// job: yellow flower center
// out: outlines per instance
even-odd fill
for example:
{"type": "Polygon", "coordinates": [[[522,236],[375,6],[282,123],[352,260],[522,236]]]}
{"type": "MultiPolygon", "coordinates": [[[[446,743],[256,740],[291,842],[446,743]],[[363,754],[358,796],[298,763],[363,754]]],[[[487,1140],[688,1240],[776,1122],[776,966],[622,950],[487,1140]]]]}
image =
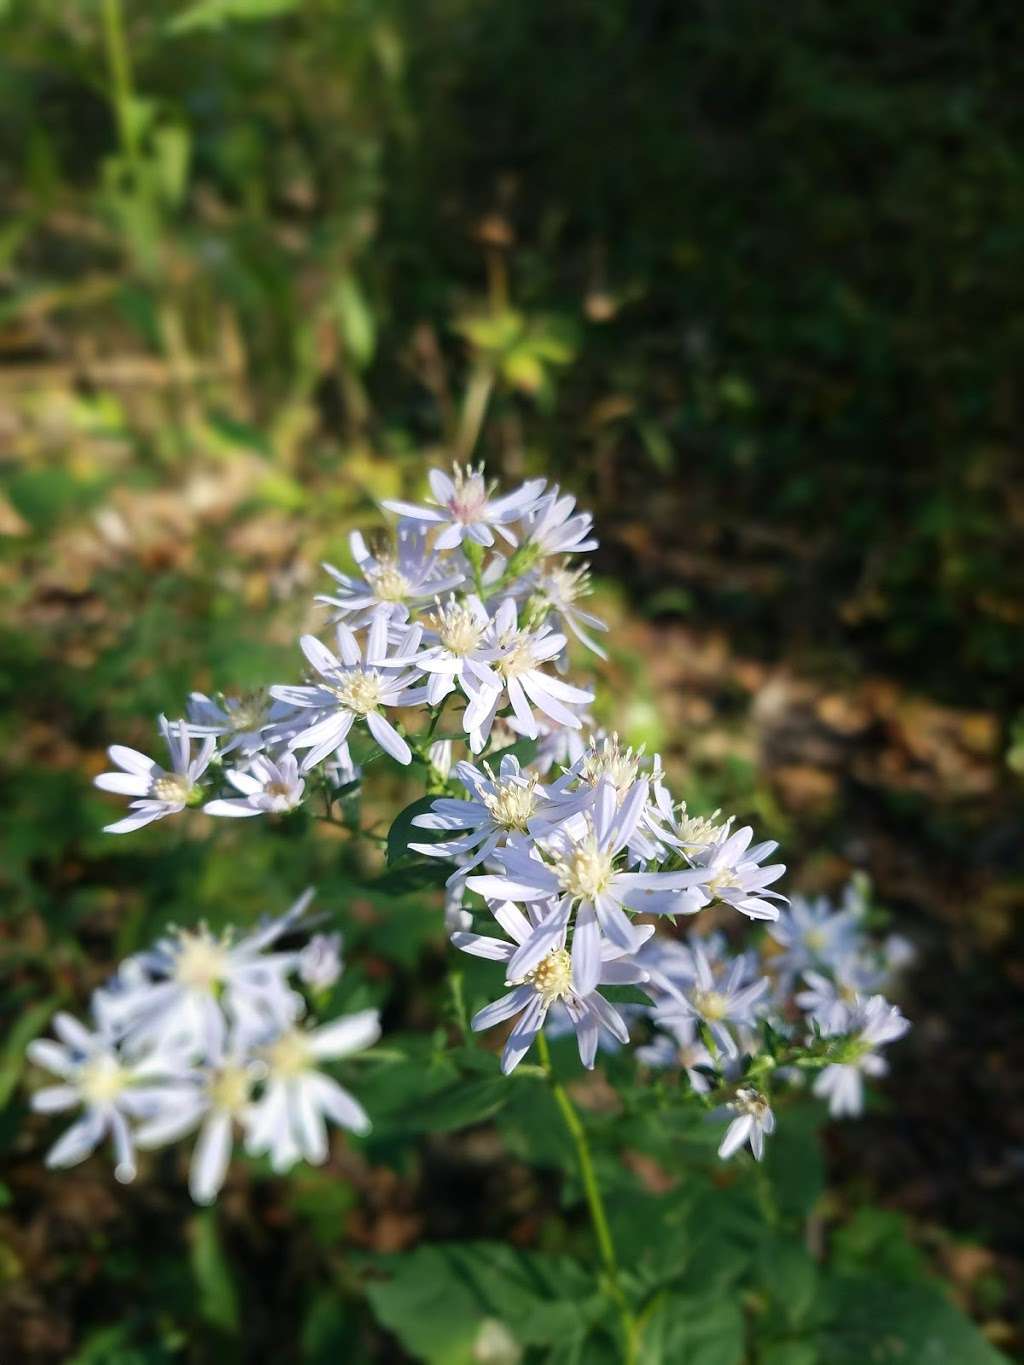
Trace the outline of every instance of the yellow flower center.
{"type": "Polygon", "coordinates": [[[567,949],[555,949],[525,976],[524,981],[534,987],[546,1005],[563,998],[572,991],[572,974],[571,955],[567,949]]]}
{"type": "Polygon", "coordinates": [[[568,605],[592,592],[589,569],[586,565],[574,570],[563,563],[552,566],[547,570],[540,587],[555,604],[568,605]]]}
{"type": "Polygon", "coordinates": [[[196,933],[184,932],[180,934],[179,948],[173,977],[180,985],[190,989],[209,991],[223,980],[227,970],[227,948],[225,943],[214,938],[204,929],[196,933]]]}
{"type": "Polygon", "coordinates": [[[280,1078],[294,1077],[301,1074],[309,1069],[312,1061],[311,1047],[307,1036],[298,1030],[293,1029],[283,1034],[266,1050],[266,1057],[271,1073],[280,1078]]]}
{"type": "Polygon", "coordinates": [[[729,1004],[728,998],[713,989],[709,990],[696,990],[693,994],[693,1005],[706,1020],[719,1021],[727,1016],[729,1004]]]}
{"type": "Polygon", "coordinates": [[[190,780],[184,775],[176,773],[165,773],[154,779],[151,785],[150,794],[153,799],[170,803],[185,803],[189,800],[193,789],[190,780]]]}
{"type": "Polygon", "coordinates": [[[380,705],[382,692],[381,680],[376,670],[367,670],[353,669],[329,688],[345,708],[360,715],[365,715],[374,710],[380,705]]]}
{"type": "Polygon", "coordinates": [[[681,842],[683,851],[688,854],[696,854],[708,845],[714,842],[719,832],[719,827],[716,822],[721,811],[716,810],[711,817],[688,816],[685,801],[679,807],[676,832],[681,842]]]}
{"type": "Polygon", "coordinates": [[[454,655],[460,657],[470,654],[478,647],[484,628],[477,620],[468,606],[453,600],[436,612],[430,622],[444,648],[454,655]]]}
{"type": "Polygon", "coordinates": [[[562,888],[574,898],[591,901],[606,890],[613,876],[613,855],[599,849],[594,836],[590,836],[566,855],[556,860],[554,867],[562,888]]]}
{"type": "Polygon", "coordinates": [[[381,562],[372,573],[370,580],[375,595],[379,600],[389,602],[403,602],[410,591],[411,585],[398,568],[394,560],[389,559],[381,562]]]}
{"type": "Polygon", "coordinates": [[[614,735],[593,746],[584,759],[581,771],[582,781],[595,786],[603,777],[608,777],[621,795],[635,782],[643,750],[635,751],[630,747],[622,748],[618,736],[614,735]]]}
{"type": "Polygon", "coordinates": [[[244,1068],[233,1065],[227,1065],[214,1075],[207,1086],[211,1103],[215,1108],[234,1114],[240,1112],[248,1102],[252,1083],[250,1075],[244,1068]]]}
{"type": "Polygon", "coordinates": [[[524,781],[515,779],[497,786],[495,792],[484,795],[483,801],[496,825],[504,829],[525,831],[536,806],[536,793],[537,777],[532,777],[524,781]]]}
{"type": "Polygon", "coordinates": [[[804,933],[804,945],[813,953],[819,954],[824,950],[827,945],[827,937],[824,931],[820,928],[813,928],[804,933]]]}
{"type": "Polygon", "coordinates": [[[130,1073],[126,1070],[112,1057],[101,1055],[85,1064],[78,1077],[78,1084],[81,1095],[87,1104],[102,1105],[112,1102],[130,1083],[130,1073]]]}
{"type": "Polygon", "coordinates": [[[264,692],[255,692],[242,695],[233,708],[228,708],[228,714],[232,728],[235,732],[244,733],[258,729],[266,722],[268,709],[268,698],[264,692]]]}
{"type": "Polygon", "coordinates": [[[532,642],[528,633],[516,630],[500,641],[501,647],[505,651],[495,664],[495,668],[506,678],[515,677],[537,666],[532,650],[532,642]]]}
{"type": "Polygon", "coordinates": [[[724,869],[713,876],[706,885],[713,895],[729,888],[737,888],[741,886],[740,880],[734,871],[730,869],[724,869]]]}

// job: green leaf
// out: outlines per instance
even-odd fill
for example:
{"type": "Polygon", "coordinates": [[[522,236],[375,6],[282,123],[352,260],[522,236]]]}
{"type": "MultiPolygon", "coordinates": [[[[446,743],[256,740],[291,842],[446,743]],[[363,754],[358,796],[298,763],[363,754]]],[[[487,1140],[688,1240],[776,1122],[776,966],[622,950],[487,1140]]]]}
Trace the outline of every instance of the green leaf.
{"type": "Polygon", "coordinates": [[[18,1016],[7,1037],[0,1060],[0,1108],[6,1104],[22,1076],[26,1066],[25,1050],[29,1042],[42,1032],[49,1020],[58,1002],[52,997],[33,1006],[18,1016]]]}
{"type": "Polygon", "coordinates": [[[822,1194],[825,1184],[824,1158],[820,1138],[821,1115],[817,1104],[805,1104],[786,1110],[785,1123],[780,1123],[776,1136],[766,1147],[764,1170],[772,1185],[775,1199],[783,1214],[797,1218],[805,1218],[822,1194]]]}
{"type": "Polygon", "coordinates": [[[741,1365],[745,1359],[743,1314],[739,1299],[728,1295],[694,1296],[666,1294],[659,1300],[650,1316],[643,1324],[639,1365],[741,1365]]]}
{"type": "Polygon", "coordinates": [[[152,138],[153,153],[156,173],[163,198],[171,207],[176,207],[181,203],[186,190],[190,153],[190,134],[183,125],[167,125],[157,129],[152,138]]]}
{"type": "Polygon", "coordinates": [[[167,31],[176,35],[203,30],[218,29],[233,21],[255,21],[276,17],[290,12],[298,7],[300,0],[200,0],[169,21],[167,31]]]}
{"type": "Polygon", "coordinates": [[[239,1313],[237,1297],[230,1270],[219,1239],[215,1209],[211,1209],[198,1214],[191,1222],[191,1264],[199,1295],[198,1313],[204,1321],[230,1335],[237,1334],[239,1326],[239,1313]]]}
{"type": "Polygon", "coordinates": [[[1006,1358],[990,1346],[973,1324],[946,1298],[940,1287],[921,1284],[897,1284],[878,1277],[837,1277],[828,1287],[827,1301],[831,1323],[821,1337],[821,1359],[831,1365],[963,1365],[1006,1365],[1006,1358]]]}
{"type": "Polygon", "coordinates": [[[928,1269],[925,1257],[909,1240],[906,1217],[894,1211],[869,1207],[858,1210],[846,1225],[836,1230],[831,1240],[831,1263],[836,1272],[843,1274],[871,1273],[891,1281],[913,1282],[928,1278],[928,1269]]]}
{"type": "Polygon", "coordinates": [[[449,1243],[421,1247],[407,1255],[376,1258],[371,1265],[388,1278],[366,1280],[366,1292],[378,1320],[396,1335],[410,1353],[431,1365],[468,1365],[481,1357],[477,1349],[491,1335],[525,1346],[561,1345],[584,1338],[590,1327],[602,1317],[607,1307],[589,1273],[572,1259],[517,1251],[503,1244],[483,1242],[449,1243]]]}
{"type": "Polygon", "coordinates": [[[418,816],[431,811],[437,796],[428,795],[418,799],[407,806],[397,815],[391,826],[387,837],[386,860],[389,868],[416,858],[416,854],[410,852],[408,845],[412,841],[430,843],[452,837],[449,831],[434,831],[415,827],[412,822],[418,816]]]}
{"type": "Polygon", "coordinates": [[[409,1114],[408,1122],[410,1126],[425,1131],[452,1131],[482,1122],[497,1113],[511,1098],[515,1083],[506,1076],[483,1080],[462,1080],[417,1105],[409,1114]]]}
{"type": "Polygon", "coordinates": [[[373,358],[376,344],[376,326],[373,314],[357,282],[351,275],[346,275],[335,284],[332,297],[332,303],[346,351],[359,369],[364,369],[373,358]]]}

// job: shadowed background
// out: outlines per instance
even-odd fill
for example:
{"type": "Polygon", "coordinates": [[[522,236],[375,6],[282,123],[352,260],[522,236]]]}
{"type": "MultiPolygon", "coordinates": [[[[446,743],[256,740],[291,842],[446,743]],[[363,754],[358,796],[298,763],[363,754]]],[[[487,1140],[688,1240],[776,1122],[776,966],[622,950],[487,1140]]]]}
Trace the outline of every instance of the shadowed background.
{"type": "MultiPolygon", "coordinates": [[[[901,1003],[915,1023],[878,1108],[828,1135],[833,1208],[876,1210],[865,1234],[884,1240],[887,1217],[906,1217],[921,1255],[1002,1349],[1012,1352],[1023,1255],[1014,1198],[1024,1161],[1021,775],[1024,771],[1024,479],[1020,375],[1024,354],[1024,34],[1016,4],[792,3],[779,15],[752,3],[441,0],[208,0],[179,4],[7,0],[0,8],[0,572],[6,601],[2,626],[5,1048],[1,1055],[0,1355],[18,1361],[137,1362],[242,1358],[253,1339],[285,1360],[327,1360],[350,1341],[306,1293],[344,1265],[345,1249],[403,1250],[428,1237],[491,1235],[529,1245],[551,1191],[503,1151],[449,1138],[380,1164],[337,1154],[333,1180],[229,1187],[222,1239],[155,1175],[126,1194],[96,1161],[58,1179],[40,1168],[48,1126],[25,1115],[21,1053],[58,1005],[80,1009],[90,989],[167,921],[252,919],[316,881],[364,978],[387,985],[392,1025],[432,1027],[445,954],[436,903],[373,896],[351,847],[191,822],[116,842],[98,833],[112,806],[88,786],[113,739],[147,749],[155,712],[177,715],[190,688],[234,690],[295,675],[297,631],[320,625],[321,559],[344,564],[348,529],[374,524],[379,497],[420,494],[428,462],[483,458],[494,476],[548,475],[594,512],[603,548],[593,557],[598,611],[612,622],[609,663],[598,668],[601,719],[660,752],[691,807],[736,810],[783,843],[791,888],[832,891],[860,868],[920,954],[901,1003]]],[[[358,1324],[367,1360],[408,1358],[358,1324]]],[[[402,798],[398,779],[374,794],[382,822],[402,798]]]]}

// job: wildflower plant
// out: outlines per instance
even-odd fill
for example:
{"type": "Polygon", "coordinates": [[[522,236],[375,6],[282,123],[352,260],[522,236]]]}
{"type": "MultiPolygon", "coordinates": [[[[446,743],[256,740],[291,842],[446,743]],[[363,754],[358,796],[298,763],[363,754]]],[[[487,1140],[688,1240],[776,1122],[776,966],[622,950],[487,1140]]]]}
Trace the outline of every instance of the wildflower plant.
{"type": "MultiPolygon", "coordinates": [[[[876,942],[859,885],[840,904],[785,896],[775,843],[717,813],[699,814],[673,794],[660,761],[592,725],[593,687],[577,675],[569,638],[603,658],[593,634],[606,626],[582,606],[591,582],[579,555],[597,547],[591,520],[569,495],[537,478],[503,493],[477,467],[430,471],[430,503],[385,502],[398,524],[351,540],[354,574],[329,567],[322,631],[302,636],[300,674],[246,698],[193,693],[181,718],[158,722],[170,767],[117,744],[97,787],[129,799],[129,813],[105,827],[120,836],[157,820],[207,815],[279,827],[301,809],[334,824],[383,759],[417,778],[424,792],[392,821],[388,861],[446,890],[436,927],[449,936],[453,1040],[441,1062],[454,1126],[522,1108],[525,1129],[539,1086],[564,1123],[601,1259],[592,1305],[572,1319],[582,1360],[588,1331],[605,1332],[623,1361],[684,1358],[650,1353],[668,1282],[649,1265],[620,1257],[590,1130],[562,1076],[572,1063],[559,1040],[570,1034],[584,1071],[608,1056],[626,1125],[662,1134],[657,1150],[673,1181],[684,1150],[706,1151],[703,1162],[762,1162],[786,1127],[791,1097],[811,1091],[838,1117],[862,1111],[865,1080],[885,1072],[884,1050],[910,1026],[883,994],[909,955],[902,941],[876,942]],[[466,1009],[466,982],[484,997],[466,1009]]],[[[240,1152],[279,1173],[328,1160],[332,1127],[360,1137],[372,1131],[380,1075],[395,1070],[412,1089],[427,1083],[415,1058],[382,1044],[377,1008],[325,1013],[341,974],[345,908],[327,905],[313,916],[308,891],[285,913],[252,930],[176,927],[122,965],[91,1002],[92,1027],[58,1013],[55,1037],[31,1043],[29,1058],[54,1081],[33,1091],[35,1110],[76,1115],[46,1160],[67,1167],[109,1142],[120,1182],[136,1178],[140,1152],[182,1142],[190,1152],[188,1186],[196,1202],[214,1201],[240,1152]]]]}

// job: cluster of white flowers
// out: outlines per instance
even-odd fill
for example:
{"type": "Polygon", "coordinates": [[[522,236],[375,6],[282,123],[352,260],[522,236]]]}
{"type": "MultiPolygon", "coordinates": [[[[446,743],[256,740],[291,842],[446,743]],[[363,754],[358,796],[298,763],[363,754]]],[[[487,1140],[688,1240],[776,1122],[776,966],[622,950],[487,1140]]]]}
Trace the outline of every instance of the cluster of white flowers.
{"type": "MultiPolygon", "coordinates": [[[[823,896],[810,900],[796,895],[770,926],[760,948],[733,955],[721,931],[676,942],[662,938],[649,944],[639,958],[653,983],[654,1006],[644,1012],[655,1032],[638,1051],[639,1059],[651,1067],[681,1069],[696,1094],[709,1094],[718,1078],[740,1085],[750,1059],[766,1053],[762,1029],[767,1024],[775,1038],[807,1047],[808,1058],[816,1044],[825,1063],[814,1081],[814,1094],[827,1099],[832,1117],[860,1114],[863,1107],[862,1077],[883,1075],[887,1066],[877,1049],[901,1037],[911,1025],[880,993],[914,957],[909,943],[895,934],[879,942],[868,930],[868,905],[862,880],[853,880],[838,907],[823,896]]],[[[761,1157],[764,1135],[771,1132],[775,1121],[765,1096],[741,1085],[732,1106],[737,1112],[719,1151],[726,1158],[749,1139],[755,1156],[761,1157]]],[[[801,1069],[782,1064],[775,1069],[774,1080],[800,1084],[801,1069]]]]}
{"type": "Polygon", "coordinates": [[[299,641],[311,673],[306,684],[275,686],[242,698],[192,694],[184,719],[158,722],[171,757],[169,767],[119,744],[108,751],[117,770],[96,777],[99,788],[132,798],[128,816],[105,827],[112,833],[126,833],[194,806],[218,818],[278,815],[297,809],[309,796],[309,775],[317,769],[331,788],[360,776],[346,742],[354,726],[363,725],[378,747],[404,766],[414,757],[399,713],[409,708],[436,709],[453,695],[461,699],[461,726],[472,753],[483,752],[502,713],[514,737],[529,737],[545,744],[549,763],[566,752],[564,734],[581,731],[593,692],[566,682],[567,630],[598,653],[602,652],[587,630],[605,630],[605,625],[578,605],[590,590],[587,567],[571,557],[594,547],[590,516],[575,511],[575,500],[535,479],[498,498],[480,468],[455,467],[451,475],[431,470],[432,506],[386,502],[401,518],[393,535],[381,534],[371,546],[358,531],[349,538],[356,575],[325,565],[337,590],[318,599],[333,609],[333,648],[311,634],[299,641]]]}
{"type": "Polygon", "coordinates": [[[277,943],[297,930],[312,893],[307,891],[284,915],[244,936],[215,935],[204,926],[171,932],[151,949],[123,962],[113,980],[92,996],[92,1029],[63,1012],[53,1020],[57,1040],[37,1039],[27,1048],[30,1059],[58,1080],[32,1094],[32,1107],[40,1112],[82,1111],[46,1156],[50,1167],[69,1167],[86,1158],[105,1137],[113,1144],[116,1179],[126,1183],[136,1176],[136,1148],[158,1148],[196,1131],[188,1185],[196,1202],[211,1203],[223,1184],[236,1134],[240,1132],[249,1155],[268,1155],[274,1171],[286,1171],[301,1158],[316,1165],[327,1159],[327,1120],[360,1134],[370,1123],[358,1102],[320,1067],[373,1045],[380,1033],[377,1011],[370,1009],[319,1024],[309,1014],[303,987],[314,996],[332,986],[341,972],[340,935],[317,935],[303,947],[281,951],[277,943]]]}
{"type": "MultiPolygon", "coordinates": [[[[501,1065],[511,1073],[542,1030],[575,1032],[583,1065],[593,1067],[598,1046],[622,1047],[639,1026],[647,1032],[637,1055],[646,1066],[676,1066],[707,1105],[728,1095],[733,1118],[719,1151],[727,1158],[747,1141],[758,1159],[775,1120],[762,1084],[776,1074],[765,1062],[765,1028],[821,1062],[815,1086],[836,1115],[860,1110],[862,1077],[885,1069],[877,1048],[901,1035],[908,1023],[876,992],[907,951],[897,939],[875,951],[865,937],[863,900],[853,890],[841,907],[784,896],[772,888],[786,868],[769,860],[778,846],[725,818],[696,816],[671,793],[660,762],[593,728],[590,689],[567,683],[569,634],[603,658],[593,634],[606,626],[579,604],[591,590],[587,565],[574,558],[596,547],[590,515],[578,512],[573,498],[537,479],[499,495],[478,467],[430,471],[431,504],[384,503],[400,519],[393,533],[351,536],[352,574],[325,564],[335,588],[318,599],[331,613],[332,646],[310,633],[299,642],[309,668],[305,680],[237,699],[192,694],[185,719],[159,722],[171,757],[169,769],[122,745],[108,751],[118,770],[96,778],[99,787],[133,798],[128,816],[106,828],[119,834],[195,806],[216,817],[281,816],[322,790],[328,801],[362,779],[349,745],[356,737],[403,765],[421,763],[437,799],[411,822],[424,833],[411,852],[450,861],[444,923],[457,949],[503,964],[505,992],[471,1020],[477,1031],[511,1021],[501,1065]],[[655,929],[714,906],[767,926],[769,951],[730,955],[722,933],[679,939],[655,929]],[[633,1002],[616,1005],[604,989],[638,987],[633,1002]],[[504,936],[473,928],[482,916],[504,936]]],[[[310,986],[330,974],[331,946],[314,941],[303,956],[264,953],[280,927],[229,946],[204,934],[179,935],[139,961],[97,1005],[105,1081],[82,1059],[87,1127],[51,1160],[84,1150],[107,1130],[129,1152],[128,1118],[143,1119],[137,1141],[156,1141],[201,1124],[192,1189],[205,1198],[221,1179],[233,1121],[241,1121],[249,1151],[269,1151],[276,1168],[324,1156],[323,1114],[356,1129],[366,1120],[353,1101],[314,1069],[315,1060],[373,1040],[377,1021],[365,1015],[314,1032],[297,1024],[303,1002],[287,983],[296,970],[310,986]],[[159,1104],[176,1087],[173,1115],[159,1104]]],[[[780,1063],[778,1075],[803,1073],[780,1063]]]]}

